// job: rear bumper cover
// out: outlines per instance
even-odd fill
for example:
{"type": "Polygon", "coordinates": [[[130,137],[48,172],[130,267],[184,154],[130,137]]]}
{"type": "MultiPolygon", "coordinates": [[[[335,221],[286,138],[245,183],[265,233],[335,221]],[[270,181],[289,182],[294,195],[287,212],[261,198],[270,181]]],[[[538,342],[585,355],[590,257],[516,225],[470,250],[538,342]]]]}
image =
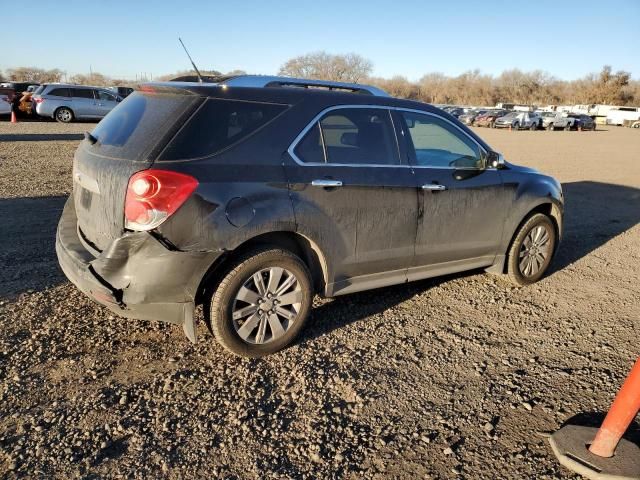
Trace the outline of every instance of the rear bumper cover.
{"type": "Polygon", "coordinates": [[[190,252],[170,250],[147,232],[127,232],[121,237],[114,240],[103,252],[91,251],[79,234],[72,196],[66,204],[57,229],[56,248],[59,263],[66,276],[76,287],[95,301],[105,306],[118,315],[129,318],[148,320],[156,320],[182,325],[189,339],[195,342],[195,328],[193,324],[193,315],[197,290],[208,268],[220,254],[215,252],[190,252]]]}

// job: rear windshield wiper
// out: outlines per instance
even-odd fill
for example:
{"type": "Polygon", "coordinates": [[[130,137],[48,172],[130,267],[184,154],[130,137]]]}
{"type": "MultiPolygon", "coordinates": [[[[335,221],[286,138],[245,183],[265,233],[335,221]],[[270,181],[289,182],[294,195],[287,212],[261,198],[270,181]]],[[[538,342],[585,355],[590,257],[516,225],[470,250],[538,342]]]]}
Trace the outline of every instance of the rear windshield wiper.
{"type": "Polygon", "coordinates": [[[99,140],[89,132],[85,130],[84,135],[84,139],[90,142],[91,145],[93,145],[99,140]]]}

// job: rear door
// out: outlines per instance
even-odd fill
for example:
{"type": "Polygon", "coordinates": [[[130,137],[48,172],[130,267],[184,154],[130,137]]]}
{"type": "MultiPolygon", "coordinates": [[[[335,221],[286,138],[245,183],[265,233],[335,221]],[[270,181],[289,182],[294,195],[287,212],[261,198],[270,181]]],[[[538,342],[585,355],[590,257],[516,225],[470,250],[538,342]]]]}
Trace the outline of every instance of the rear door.
{"type": "Polygon", "coordinates": [[[485,165],[485,152],[475,140],[453,123],[437,115],[412,111],[397,111],[395,118],[400,131],[399,137],[405,139],[407,151],[415,172],[416,186],[419,193],[419,210],[414,261],[408,273],[408,280],[413,280],[492,264],[499,247],[505,215],[510,201],[502,183],[500,172],[485,165]]]}
{"type": "Polygon", "coordinates": [[[181,123],[202,99],[193,95],[183,94],[137,93],[124,100],[118,110],[98,124],[91,134],[97,140],[93,143],[88,140],[82,141],[74,156],[73,179],[73,194],[78,223],[82,236],[98,250],[106,248],[112,240],[122,235],[124,226],[124,201],[129,178],[138,171],[149,168],[160,150],[181,123]]]}
{"type": "Polygon", "coordinates": [[[327,258],[330,289],[329,294],[339,294],[406,281],[406,270],[412,263],[417,221],[417,196],[413,174],[406,162],[401,161],[390,112],[385,108],[366,106],[346,106],[329,109],[304,130],[289,150],[286,169],[291,191],[298,230],[318,243],[327,258]]]}
{"type": "Polygon", "coordinates": [[[96,101],[94,97],[93,90],[89,88],[71,88],[72,102],[71,106],[74,112],[75,118],[90,118],[95,108],[96,101]]]}

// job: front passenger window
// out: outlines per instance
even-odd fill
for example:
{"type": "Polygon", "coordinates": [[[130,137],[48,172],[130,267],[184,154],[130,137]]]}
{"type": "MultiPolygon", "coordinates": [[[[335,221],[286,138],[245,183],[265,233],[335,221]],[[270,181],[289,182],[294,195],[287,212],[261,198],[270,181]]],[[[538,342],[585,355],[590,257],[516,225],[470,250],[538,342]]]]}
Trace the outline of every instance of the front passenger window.
{"type": "Polygon", "coordinates": [[[404,119],[409,135],[407,141],[414,163],[418,166],[424,166],[440,168],[483,168],[483,160],[479,146],[455,127],[447,122],[434,116],[410,112],[402,112],[401,114],[404,119]]]}

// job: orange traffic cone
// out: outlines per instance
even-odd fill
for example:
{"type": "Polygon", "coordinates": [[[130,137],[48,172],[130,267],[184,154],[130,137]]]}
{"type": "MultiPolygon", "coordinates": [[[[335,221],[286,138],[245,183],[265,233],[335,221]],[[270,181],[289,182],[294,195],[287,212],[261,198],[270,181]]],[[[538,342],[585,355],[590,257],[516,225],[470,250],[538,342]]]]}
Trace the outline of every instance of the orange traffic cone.
{"type": "Polygon", "coordinates": [[[18,123],[16,115],[14,111],[12,109],[11,114],[11,123],[18,123]]]}
{"type": "Polygon", "coordinates": [[[551,447],[562,465],[590,479],[602,479],[631,480],[640,478],[640,445],[622,438],[640,410],[640,359],[638,359],[616,397],[604,421],[599,429],[576,425],[566,425],[556,432],[550,438],[551,447]]]}

